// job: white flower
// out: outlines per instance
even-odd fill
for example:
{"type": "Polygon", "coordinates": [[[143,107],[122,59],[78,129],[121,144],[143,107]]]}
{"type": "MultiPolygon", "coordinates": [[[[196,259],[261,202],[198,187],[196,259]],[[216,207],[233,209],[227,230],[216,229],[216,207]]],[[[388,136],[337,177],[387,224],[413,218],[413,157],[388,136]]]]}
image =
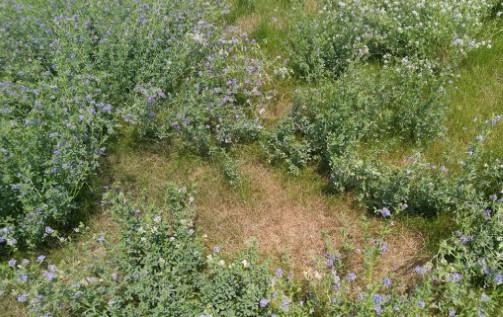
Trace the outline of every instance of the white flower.
{"type": "Polygon", "coordinates": [[[242,262],[241,262],[244,268],[248,268],[250,264],[249,263],[245,258],[242,262]]]}

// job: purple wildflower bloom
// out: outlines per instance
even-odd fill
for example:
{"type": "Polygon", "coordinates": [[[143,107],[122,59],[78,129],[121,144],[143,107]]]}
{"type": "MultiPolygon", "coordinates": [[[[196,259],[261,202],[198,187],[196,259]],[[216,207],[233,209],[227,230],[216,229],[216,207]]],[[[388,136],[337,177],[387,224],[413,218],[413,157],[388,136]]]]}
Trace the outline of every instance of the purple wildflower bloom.
{"type": "Polygon", "coordinates": [[[264,308],[269,304],[269,300],[265,298],[262,298],[259,302],[259,306],[262,308],[264,308]]]}
{"type": "Polygon", "coordinates": [[[220,253],[221,250],[220,247],[216,246],[213,248],[213,253],[218,254],[216,253],[220,253]]]}
{"type": "Polygon", "coordinates": [[[423,300],[419,300],[418,302],[418,306],[419,308],[424,309],[426,306],[426,304],[423,300]]]}
{"type": "Polygon", "coordinates": [[[378,293],[373,295],[373,301],[375,305],[379,305],[382,304],[383,300],[383,296],[380,294],[378,293]]]}
{"type": "Polygon", "coordinates": [[[379,251],[381,255],[387,252],[388,250],[388,244],[384,241],[380,241],[379,244],[379,251]]]}
{"type": "Polygon", "coordinates": [[[282,277],[284,272],[283,271],[281,268],[277,268],[275,272],[275,276],[278,278],[281,278],[282,277]]]}
{"type": "Polygon", "coordinates": [[[332,258],[328,258],[326,261],[326,267],[328,268],[332,268],[334,265],[334,260],[332,258]]]}
{"type": "Polygon", "coordinates": [[[25,294],[21,294],[17,296],[17,301],[21,303],[26,302],[27,298],[27,295],[25,294]]]}
{"type": "Polygon", "coordinates": [[[357,277],[355,273],[353,272],[349,272],[346,277],[346,280],[350,282],[353,282],[356,278],[357,277]]]}
{"type": "Polygon", "coordinates": [[[427,271],[427,269],[423,266],[416,266],[415,271],[417,274],[421,275],[425,275],[427,271]]]}
{"type": "Polygon", "coordinates": [[[384,218],[390,217],[391,215],[391,211],[388,209],[390,208],[384,207],[380,210],[380,212],[384,218]]]}
{"type": "Polygon", "coordinates": [[[50,282],[54,280],[56,278],[56,274],[53,272],[48,271],[44,271],[43,274],[46,279],[50,282]]]}
{"type": "Polygon", "coordinates": [[[15,259],[10,259],[8,262],[8,266],[12,268],[14,268],[17,262],[15,259]]]}
{"type": "Polygon", "coordinates": [[[383,281],[384,286],[387,288],[391,287],[392,283],[391,279],[387,277],[385,277],[383,281]]]}
{"type": "Polygon", "coordinates": [[[45,229],[45,233],[49,235],[53,233],[54,231],[50,226],[46,226],[45,229]]]}
{"type": "Polygon", "coordinates": [[[37,262],[40,263],[41,263],[45,260],[46,256],[42,255],[39,255],[37,258],[37,262]]]}
{"type": "Polygon", "coordinates": [[[451,282],[457,283],[458,282],[462,279],[462,274],[458,272],[454,272],[456,273],[452,273],[449,277],[448,280],[451,282]]]}
{"type": "Polygon", "coordinates": [[[20,282],[24,282],[23,283],[28,281],[28,275],[25,273],[24,273],[20,275],[18,279],[20,282]]]}
{"type": "Polygon", "coordinates": [[[496,274],[496,275],[494,279],[494,281],[496,285],[500,285],[503,284],[503,274],[500,273],[496,274]]]}

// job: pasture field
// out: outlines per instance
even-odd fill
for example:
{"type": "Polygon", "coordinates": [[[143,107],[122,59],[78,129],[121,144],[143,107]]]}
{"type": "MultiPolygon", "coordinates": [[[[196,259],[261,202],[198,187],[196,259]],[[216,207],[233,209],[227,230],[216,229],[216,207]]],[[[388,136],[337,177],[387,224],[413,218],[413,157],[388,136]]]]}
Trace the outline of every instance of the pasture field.
{"type": "Polygon", "coordinates": [[[503,316],[503,2],[499,0],[93,0],[5,0],[0,2],[0,316],[97,316],[250,317],[257,316],[503,316]]]}

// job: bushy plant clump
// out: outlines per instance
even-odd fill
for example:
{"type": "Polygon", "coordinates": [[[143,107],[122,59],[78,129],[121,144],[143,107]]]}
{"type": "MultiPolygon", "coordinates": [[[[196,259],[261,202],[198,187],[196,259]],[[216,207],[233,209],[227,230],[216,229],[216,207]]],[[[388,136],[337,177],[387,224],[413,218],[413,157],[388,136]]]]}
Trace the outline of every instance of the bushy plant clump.
{"type": "Polygon", "coordinates": [[[390,57],[380,70],[360,63],[354,64],[334,83],[327,83],[318,88],[302,90],[297,93],[290,116],[282,121],[277,131],[266,138],[266,147],[272,161],[279,159],[291,159],[293,165],[301,166],[311,159],[319,158],[327,162],[330,161],[331,156],[344,154],[358,142],[394,137],[406,142],[419,144],[424,143],[441,133],[443,120],[445,84],[450,75],[441,72],[428,61],[405,58],[397,60],[390,57]],[[302,139],[299,145],[298,138],[302,139]]]}
{"type": "Polygon", "coordinates": [[[440,61],[451,60],[471,49],[488,43],[475,41],[474,36],[482,27],[482,21],[494,4],[487,0],[467,0],[419,1],[347,0],[341,1],[321,0],[315,2],[315,7],[305,13],[305,9],[301,4],[292,19],[290,35],[291,59],[293,69],[299,76],[311,79],[318,79],[322,77],[338,77],[353,60],[379,59],[387,54],[398,57],[413,56],[440,61]]]}
{"type": "MultiPolygon", "coordinates": [[[[265,89],[270,80],[268,73],[273,63],[264,59],[257,44],[245,34],[240,35],[232,34],[231,30],[214,43],[206,57],[201,62],[201,68],[192,76],[187,78],[180,87],[180,92],[170,100],[164,103],[156,104],[157,100],[153,101],[151,111],[143,116],[147,121],[143,126],[150,127],[153,134],[160,138],[178,138],[184,141],[190,149],[202,155],[209,155],[212,147],[228,148],[234,144],[251,142],[257,139],[262,129],[260,114],[264,109],[266,101],[273,95],[265,89]],[[151,124],[147,123],[154,118],[151,124]]],[[[148,109],[149,99],[146,106],[138,109],[148,109]]]]}

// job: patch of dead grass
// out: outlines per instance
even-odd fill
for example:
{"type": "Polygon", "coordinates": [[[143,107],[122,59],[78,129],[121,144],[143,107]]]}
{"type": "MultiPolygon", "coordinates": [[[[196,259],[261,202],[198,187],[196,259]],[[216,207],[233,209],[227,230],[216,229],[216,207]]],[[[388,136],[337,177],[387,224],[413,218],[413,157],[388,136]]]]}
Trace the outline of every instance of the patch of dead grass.
{"type": "MultiPolygon", "coordinates": [[[[197,213],[196,224],[201,235],[205,236],[206,247],[220,246],[225,254],[231,256],[244,248],[252,241],[256,242],[259,254],[272,260],[273,264],[281,264],[285,258],[298,276],[315,266],[317,261],[326,251],[326,243],[337,248],[343,248],[349,241],[353,248],[347,257],[348,269],[357,272],[363,272],[363,260],[360,251],[365,248],[365,233],[377,236],[385,224],[379,219],[365,217],[365,212],[354,205],[354,199],[349,195],[337,197],[324,194],[321,189],[324,182],[314,171],[310,176],[297,178],[284,175],[280,172],[264,165],[253,158],[245,158],[241,165],[241,171],[249,182],[249,194],[244,197],[227,185],[220,170],[212,165],[201,161],[174,157],[168,153],[151,152],[143,150],[124,153],[112,158],[115,178],[126,184],[129,189],[138,193],[143,190],[152,198],[162,199],[165,184],[170,181],[181,184],[197,183],[196,203],[197,213]],[[367,223],[370,232],[366,232],[367,223]]],[[[393,274],[408,278],[416,263],[424,256],[424,240],[419,232],[399,223],[386,240],[389,245],[389,251],[381,257],[374,274],[377,279],[393,274]]]]}

